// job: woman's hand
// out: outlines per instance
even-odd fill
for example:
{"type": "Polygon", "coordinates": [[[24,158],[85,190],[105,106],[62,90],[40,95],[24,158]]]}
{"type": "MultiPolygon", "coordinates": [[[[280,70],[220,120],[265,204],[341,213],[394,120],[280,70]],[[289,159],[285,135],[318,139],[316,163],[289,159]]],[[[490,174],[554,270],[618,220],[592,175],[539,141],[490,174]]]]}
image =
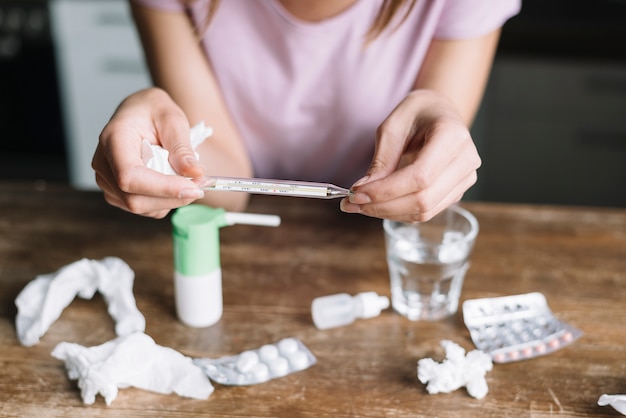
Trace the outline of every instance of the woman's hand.
{"type": "Polygon", "coordinates": [[[196,158],[190,143],[190,132],[189,123],[185,115],[167,93],[157,88],[150,88],[133,94],[123,101],[101,133],[98,146],[93,158],[92,166],[96,173],[96,182],[103,191],[106,201],[110,204],[130,212],[156,218],[163,218],[172,209],[186,205],[204,196],[203,191],[190,178],[202,176],[205,170],[196,158]],[[169,151],[169,163],[180,176],[167,176],[146,167],[143,162],[141,152],[143,138],[169,151]]]}
{"type": "Polygon", "coordinates": [[[426,221],[450,205],[460,200],[465,192],[476,182],[478,169],[481,161],[466,124],[451,102],[436,92],[427,90],[416,90],[408,95],[379,127],[374,158],[366,175],[351,187],[355,194],[341,202],[341,209],[346,212],[363,214],[369,216],[409,222],[426,221]]]}

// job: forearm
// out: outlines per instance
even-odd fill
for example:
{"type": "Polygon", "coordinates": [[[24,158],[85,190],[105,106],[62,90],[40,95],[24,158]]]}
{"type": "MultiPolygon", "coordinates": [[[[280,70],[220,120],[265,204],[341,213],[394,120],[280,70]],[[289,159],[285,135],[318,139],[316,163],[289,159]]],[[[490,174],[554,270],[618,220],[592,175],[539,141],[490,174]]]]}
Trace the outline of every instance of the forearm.
{"type": "Polygon", "coordinates": [[[483,96],[491,69],[501,30],[497,30],[480,38],[456,41],[440,40],[434,40],[425,58],[424,63],[414,86],[416,90],[421,89],[433,90],[450,99],[468,127],[471,126],[483,96]]]}
{"type": "MultiPolygon", "coordinates": [[[[133,13],[141,37],[154,84],[166,91],[184,112],[191,126],[202,121],[213,128],[215,134],[199,147],[200,161],[206,168],[206,174],[247,177],[252,175],[252,168],[240,135],[223,101],[219,87],[187,15],[170,13],[134,6],[133,13]],[[167,27],[168,31],[163,31],[162,27],[167,27]]],[[[231,210],[242,210],[247,202],[247,195],[239,193],[221,193],[211,192],[206,194],[203,203],[214,206],[224,207],[231,210]]]]}
{"type": "Polygon", "coordinates": [[[436,40],[432,42],[412,91],[397,106],[377,130],[375,154],[367,174],[352,187],[353,193],[350,198],[342,201],[342,209],[347,212],[411,222],[425,222],[453,203],[459,201],[467,189],[475,183],[481,161],[468,129],[476,113],[482,97],[491,66],[499,34],[497,31],[483,37],[469,40],[453,41],[436,40]]]}

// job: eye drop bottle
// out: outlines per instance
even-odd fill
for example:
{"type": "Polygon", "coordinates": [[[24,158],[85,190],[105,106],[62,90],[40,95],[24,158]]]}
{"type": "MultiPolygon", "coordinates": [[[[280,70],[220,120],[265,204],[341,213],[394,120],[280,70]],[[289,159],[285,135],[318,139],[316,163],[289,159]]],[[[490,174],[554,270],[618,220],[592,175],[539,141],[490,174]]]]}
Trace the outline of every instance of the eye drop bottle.
{"type": "Polygon", "coordinates": [[[311,308],[313,322],[318,329],[327,329],[351,324],[356,318],[370,318],[378,316],[383,310],[389,307],[389,298],[385,296],[380,296],[374,292],[363,292],[354,296],[344,293],[320,297],[313,300],[311,308]]]}

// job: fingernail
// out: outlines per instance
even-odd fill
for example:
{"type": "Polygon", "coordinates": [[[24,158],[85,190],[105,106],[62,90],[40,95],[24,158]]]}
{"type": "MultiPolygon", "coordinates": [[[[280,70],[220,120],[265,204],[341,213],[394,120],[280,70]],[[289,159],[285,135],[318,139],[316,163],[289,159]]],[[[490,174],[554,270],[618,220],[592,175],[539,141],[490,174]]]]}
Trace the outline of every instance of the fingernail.
{"type": "Polygon", "coordinates": [[[360,204],[366,204],[371,202],[371,198],[366,193],[362,193],[357,191],[349,196],[349,199],[350,203],[362,205],[360,204]]]}
{"type": "Polygon", "coordinates": [[[191,166],[197,166],[201,165],[198,159],[192,156],[189,156],[184,158],[184,161],[191,166]]]}
{"type": "Polygon", "coordinates": [[[370,176],[368,175],[365,176],[355,182],[352,186],[352,188],[354,188],[366,183],[369,179],[370,176]]]}
{"type": "Polygon", "coordinates": [[[179,194],[179,198],[182,199],[199,199],[204,197],[204,191],[200,189],[183,189],[179,194]]]}
{"type": "Polygon", "coordinates": [[[352,205],[349,201],[349,199],[345,198],[340,203],[340,210],[347,213],[359,213],[360,207],[356,205],[352,205]]]}

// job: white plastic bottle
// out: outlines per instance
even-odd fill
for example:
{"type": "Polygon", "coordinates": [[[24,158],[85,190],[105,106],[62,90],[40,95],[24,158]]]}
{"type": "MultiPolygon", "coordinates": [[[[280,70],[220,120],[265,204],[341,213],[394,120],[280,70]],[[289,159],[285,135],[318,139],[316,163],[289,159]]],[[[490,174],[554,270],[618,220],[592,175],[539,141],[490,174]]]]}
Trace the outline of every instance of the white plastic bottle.
{"type": "Polygon", "coordinates": [[[177,315],[181,322],[191,327],[208,327],[219,321],[223,311],[222,286],[222,273],[220,262],[219,228],[235,224],[245,224],[269,226],[279,226],[280,218],[273,215],[266,215],[226,212],[222,209],[196,204],[178,208],[172,217],[174,246],[174,264],[175,270],[174,279],[175,303],[177,315]]]}
{"type": "Polygon", "coordinates": [[[343,293],[320,297],[314,299],[311,306],[313,322],[318,329],[327,329],[351,324],[356,318],[370,318],[378,316],[381,311],[389,307],[389,298],[385,296],[380,296],[374,292],[364,292],[353,296],[343,293]]]}
{"type": "Polygon", "coordinates": [[[206,327],[218,322],[221,317],[223,308],[222,293],[222,279],[220,263],[219,228],[227,225],[223,210],[197,205],[191,205],[177,209],[172,218],[173,227],[175,276],[174,274],[175,305],[178,317],[185,324],[192,327],[206,327]]]}

